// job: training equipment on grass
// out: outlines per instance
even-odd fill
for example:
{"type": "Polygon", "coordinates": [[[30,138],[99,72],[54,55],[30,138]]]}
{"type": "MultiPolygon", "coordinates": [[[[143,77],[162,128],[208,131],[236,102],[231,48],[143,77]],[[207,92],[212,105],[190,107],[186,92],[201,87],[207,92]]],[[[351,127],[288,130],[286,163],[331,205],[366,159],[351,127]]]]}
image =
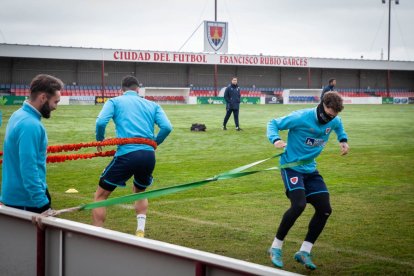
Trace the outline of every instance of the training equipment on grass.
{"type": "Polygon", "coordinates": [[[207,128],[205,124],[194,123],[190,128],[191,131],[206,131],[207,128]]]}
{"type": "Polygon", "coordinates": [[[279,157],[284,153],[280,153],[268,158],[251,163],[203,180],[182,184],[145,192],[132,194],[124,196],[86,204],[66,209],[58,210],[52,210],[44,213],[43,215],[50,216],[56,216],[64,213],[83,210],[89,210],[102,207],[106,207],[123,203],[133,202],[138,200],[158,197],[192,189],[216,181],[237,178],[261,172],[284,169],[307,164],[314,160],[303,160],[285,164],[279,167],[273,167],[265,169],[245,172],[245,170],[274,158],[279,157]]]}
{"type": "MultiPolygon", "coordinates": [[[[195,188],[216,181],[237,178],[261,172],[293,167],[308,164],[314,160],[303,160],[285,164],[279,167],[273,167],[265,169],[245,172],[245,170],[274,158],[281,156],[284,153],[280,153],[271,157],[248,164],[200,181],[198,181],[182,184],[145,192],[132,194],[120,197],[108,199],[103,201],[89,203],[78,206],[60,210],[50,210],[43,213],[43,215],[50,216],[56,216],[60,214],[80,210],[87,210],[140,200],[152,198],[175,193],[195,188]]],[[[114,139],[110,139],[100,142],[95,142],[63,145],[49,146],[47,150],[48,153],[52,153],[65,151],[76,151],[82,148],[113,145],[136,144],[146,144],[152,146],[155,150],[157,146],[155,141],[143,138],[118,138],[114,139]]],[[[72,160],[85,159],[97,157],[113,156],[116,151],[112,151],[82,154],[58,155],[52,155],[47,157],[47,162],[63,162],[67,160],[72,160]]],[[[69,189],[66,193],[77,192],[75,189],[69,189]]]]}

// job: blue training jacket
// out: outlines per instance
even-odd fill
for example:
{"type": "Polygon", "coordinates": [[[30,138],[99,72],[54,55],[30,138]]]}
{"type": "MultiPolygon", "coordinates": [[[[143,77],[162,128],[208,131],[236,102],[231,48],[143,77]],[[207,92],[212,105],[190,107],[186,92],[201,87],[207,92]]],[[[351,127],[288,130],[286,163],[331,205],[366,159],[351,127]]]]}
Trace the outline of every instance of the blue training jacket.
{"type": "Polygon", "coordinates": [[[236,109],[236,110],[240,108],[240,97],[241,99],[240,89],[238,85],[236,85],[230,84],[225,90],[224,95],[224,99],[226,103],[226,109],[236,109]]]}
{"type": "Polygon", "coordinates": [[[267,137],[272,144],[276,139],[280,139],[279,130],[289,130],[288,134],[287,143],[284,154],[280,157],[280,165],[301,160],[306,160],[313,159],[313,162],[309,164],[293,167],[292,169],[302,173],[310,173],[316,171],[316,162],[314,159],[320,154],[327,143],[332,130],[336,132],[338,140],[347,139],[347,135],[344,131],[340,117],[336,117],[328,123],[323,125],[318,122],[316,108],[297,110],[286,116],[271,120],[268,124],[267,129],[267,137]]]}
{"type": "Polygon", "coordinates": [[[335,86],[331,85],[327,85],[329,86],[324,87],[321,93],[320,99],[322,100],[323,97],[326,92],[334,91],[335,90],[335,86]]]}
{"type": "MultiPolygon", "coordinates": [[[[159,146],[172,131],[172,126],[161,106],[153,102],[142,98],[134,91],[127,91],[121,96],[110,99],[104,105],[96,121],[96,140],[101,141],[105,139],[105,129],[110,120],[113,119],[116,129],[116,138],[146,138],[154,140],[159,146]],[[159,131],[157,135],[154,134],[154,127],[155,123],[159,127],[159,131]]],[[[120,156],[133,151],[142,150],[154,150],[151,146],[143,144],[129,144],[118,146],[115,156],[120,156]]]]}
{"type": "Polygon", "coordinates": [[[1,191],[2,195],[1,201],[7,205],[30,207],[40,208],[50,202],[45,194],[47,186],[46,181],[46,153],[48,140],[46,131],[41,121],[41,115],[38,110],[31,106],[28,102],[24,102],[22,107],[13,113],[8,122],[6,130],[3,150],[4,154],[3,158],[2,175],[2,187],[1,191]]]}

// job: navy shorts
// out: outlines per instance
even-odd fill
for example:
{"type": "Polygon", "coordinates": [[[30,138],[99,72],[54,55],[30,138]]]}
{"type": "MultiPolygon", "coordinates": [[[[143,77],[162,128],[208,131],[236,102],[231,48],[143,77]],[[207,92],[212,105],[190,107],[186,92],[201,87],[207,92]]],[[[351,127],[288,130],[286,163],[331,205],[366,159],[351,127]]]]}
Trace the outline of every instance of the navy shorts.
{"type": "Polygon", "coordinates": [[[301,189],[305,191],[305,195],[308,196],[315,194],[322,193],[328,193],[327,187],[322,177],[317,170],[311,173],[301,173],[291,169],[287,168],[288,169],[282,169],[281,172],[282,177],[286,190],[286,196],[291,191],[301,189]]]}
{"type": "Polygon", "coordinates": [[[154,169],[156,161],[155,160],[155,151],[139,150],[138,151],[134,151],[124,155],[114,157],[110,164],[106,167],[100,178],[99,186],[105,190],[112,191],[118,186],[125,187],[127,180],[134,176],[133,182],[135,187],[141,190],[144,190],[151,185],[153,180],[152,173],[154,169]]]}

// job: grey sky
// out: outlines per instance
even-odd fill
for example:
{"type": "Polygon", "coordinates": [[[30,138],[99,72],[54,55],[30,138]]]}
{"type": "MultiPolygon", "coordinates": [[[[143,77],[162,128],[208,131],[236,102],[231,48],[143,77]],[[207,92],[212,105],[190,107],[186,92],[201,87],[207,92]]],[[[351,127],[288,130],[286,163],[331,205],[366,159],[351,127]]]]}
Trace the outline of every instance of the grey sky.
{"type": "MultiPolygon", "coordinates": [[[[8,43],[130,49],[177,51],[202,21],[214,19],[214,0],[121,0],[117,1],[109,0],[0,0],[0,43],[8,43]]],[[[384,52],[384,59],[387,59],[387,41],[388,7],[377,0],[218,0],[218,21],[229,21],[229,53],[240,54],[260,54],[314,57],[349,58],[381,59],[381,47],[384,52]]],[[[391,60],[414,60],[414,0],[401,0],[399,5],[392,4],[392,23],[391,60]]],[[[201,26],[181,51],[190,52],[203,52],[203,30],[201,26]]]]}

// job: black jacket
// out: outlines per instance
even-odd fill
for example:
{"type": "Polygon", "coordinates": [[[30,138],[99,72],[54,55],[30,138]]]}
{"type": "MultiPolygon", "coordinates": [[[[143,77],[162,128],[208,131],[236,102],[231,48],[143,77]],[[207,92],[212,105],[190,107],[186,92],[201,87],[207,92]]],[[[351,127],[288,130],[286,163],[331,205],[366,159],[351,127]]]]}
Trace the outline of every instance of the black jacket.
{"type": "Polygon", "coordinates": [[[334,91],[335,87],[336,86],[330,85],[327,86],[323,88],[325,89],[322,90],[321,96],[320,98],[322,102],[322,99],[325,93],[330,91],[334,91]]]}
{"type": "Polygon", "coordinates": [[[226,109],[239,109],[240,103],[240,88],[236,85],[230,84],[226,89],[224,94],[224,98],[226,103],[226,109]]]}

